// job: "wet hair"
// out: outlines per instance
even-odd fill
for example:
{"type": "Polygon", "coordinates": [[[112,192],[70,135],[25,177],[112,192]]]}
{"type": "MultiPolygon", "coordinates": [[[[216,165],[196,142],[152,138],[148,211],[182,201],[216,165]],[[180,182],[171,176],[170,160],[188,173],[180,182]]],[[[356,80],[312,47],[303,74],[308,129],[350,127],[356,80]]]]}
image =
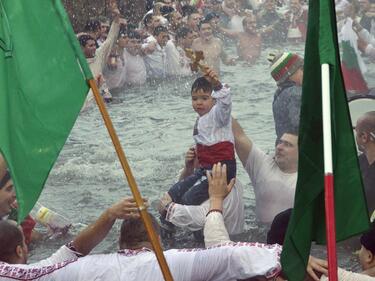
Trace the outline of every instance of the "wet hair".
{"type": "Polygon", "coordinates": [[[205,18],[206,19],[201,20],[198,24],[198,29],[200,30],[202,25],[205,24],[209,24],[211,26],[210,24],[210,20],[209,20],[205,18]]]}
{"type": "Polygon", "coordinates": [[[190,28],[186,27],[182,27],[178,29],[175,36],[176,38],[176,40],[183,38],[185,38],[188,34],[192,32],[192,30],[190,28]]]}
{"type": "Polygon", "coordinates": [[[98,31],[101,27],[101,24],[99,20],[91,20],[87,21],[85,26],[84,29],[85,32],[94,32],[98,31]]]}
{"type": "Polygon", "coordinates": [[[4,175],[0,181],[0,189],[2,189],[10,179],[11,179],[10,174],[8,170],[7,169],[4,175]]]}
{"type": "Polygon", "coordinates": [[[91,40],[95,41],[96,43],[96,40],[91,36],[87,34],[83,34],[79,36],[78,39],[79,42],[82,47],[85,47],[88,41],[91,40]]]}
{"type": "Polygon", "coordinates": [[[170,14],[171,13],[175,11],[176,10],[172,7],[168,6],[162,6],[160,9],[160,11],[161,15],[165,17],[165,16],[170,14]]]}
{"type": "Polygon", "coordinates": [[[141,35],[139,34],[140,33],[134,30],[129,30],[127,34],[127,37],[130,39],[141,39],[141,35]]]}
{"type": "Polygon", "coordinates": [[[162,26],[157,26],[159,27],[156,27],[153,33],[154,36],[158,36],[159,34],[163,32],[168,33],[168,29],[166,27],[162,26]]]}
{"type": "Polygon", "coordinates": [[[153,21],[152,20],[152,19],[154,15],[152,14],[154,13],[149,13],[148,15],[147,13],[143,20],[144,25],[146,26],[153,21]]]}
{"type": "Polygon", "coordinates": [[[128,31],[127,27],[122,25],[120,28],[118,37],[127,37],[127,32],[128,34],[127,30],[128,31]]]}
{"type": "Polygon", "coordinates": [[[210,93],[213,91],[213,87],[211,83],[204,77],[203,76],[198,78],[197,78],[194,82],[191,89],[191,93],[201,90],[204,92],[206,92],[210,93]]]}
{"type": "Polygon", "coordinates": [[[182,16],[184,17],[188,16],[188,18],[191,14],[198,13],[197,8],[194,6],[188,5],[184,5],[186,6],[182,6],[181,10],[182,12],[182,16]]]}
{"type": "MultiPolygon", "coordinates": [[[[146,229],[141,217],[136,218],[132,218],[124,219],[121,226],[119,243],[120,247],[125,246],[135,246],[139,243],[144,242],[149,240],[146,229]]],[[[149,213],[149,214],[153,228],[157,235],[161,234],[160,233],[160,228],[158,223],[155,217],[149,213]]]]}
{"type": "Polygon", "coordinates": [[[285,238],[292,211],[292,209],[290,208],[276,215],[272,222],[270,229],[267,234],[267,244],[276,244],[283,245],[285,238]]]}
{"type": "Polygon", "coordinates": [[[375,255],[375,223],[374,221],[371,225],[371,226],[370,230],[363,234],[360,239],[361,244],[374,255],[375,255]]]}
{"type": "Polygon", "coordinates": [[[17,246],[23,246],[23,236],[21,231],[18,227],[14,221],[6,220],[2,220],[4,221],[0,221],[0,261],[10,263],[15,254],[17,246]]]}

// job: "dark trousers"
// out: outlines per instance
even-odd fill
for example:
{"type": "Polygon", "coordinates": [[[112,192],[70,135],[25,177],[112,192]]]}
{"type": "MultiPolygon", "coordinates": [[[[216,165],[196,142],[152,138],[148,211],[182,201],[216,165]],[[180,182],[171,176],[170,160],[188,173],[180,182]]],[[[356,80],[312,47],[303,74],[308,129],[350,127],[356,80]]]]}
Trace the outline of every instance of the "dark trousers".
{"type": "MultiPolygon", "coordinates": [[[[173,202],[185,205],[199,205],[205,201],[209,198],[208,191],[208,181],[206,175],[206,171],[212,169],[212,166],[210,169],[200,168],[195,170],[193,174],[178,182],[170,188],[168,192],[171,197],[173,202]]],[[[229,183],[232,178],[235,178],[236,174],[236,160],[229,160],[220,162],[227,165],[227,182],[229,183]]]]}

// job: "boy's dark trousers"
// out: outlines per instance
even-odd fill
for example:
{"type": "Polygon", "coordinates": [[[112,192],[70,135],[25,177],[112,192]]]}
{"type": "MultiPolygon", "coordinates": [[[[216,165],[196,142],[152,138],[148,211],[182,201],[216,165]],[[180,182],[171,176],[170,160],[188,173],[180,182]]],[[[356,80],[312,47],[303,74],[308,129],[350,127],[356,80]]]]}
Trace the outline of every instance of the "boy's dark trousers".
{"type": "MultiPolygon", "coordinates": [[[[206,171],[212,169],[212,167],[209,169],[203,168],[199,168],[195,170],[193,174],[178,182],[170,188],[168,192],[171,197],[173,202],[180,204],[187,205],[199,205],[205,201],[209,198],[208,191],[208,181],[206,175],[206,171]]],[[[229,160],[220,162],[227,165],[227,183],[229,183],[232,178],[235,178],[236,174],[236,160],[229,160]]]]}

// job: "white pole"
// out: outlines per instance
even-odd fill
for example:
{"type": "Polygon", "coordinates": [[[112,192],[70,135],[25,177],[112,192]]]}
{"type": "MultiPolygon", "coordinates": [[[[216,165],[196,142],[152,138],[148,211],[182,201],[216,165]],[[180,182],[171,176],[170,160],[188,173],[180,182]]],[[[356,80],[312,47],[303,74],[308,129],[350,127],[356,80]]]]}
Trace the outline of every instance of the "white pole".
{"type": "Polygon", "coordinates": [[[330,89],[329,64],[321,64],[322,82],[322,103],[323,125],[323,133],[324,155],[324,171],[326,175],[328,173],[333,174],[332,161],[332,147],[331,124],[331,117],[330,94],[330,89]]]}
{"type": "Polygon", "coordinates": [[[336,242],[336,234],[334,204],[334,180],[332,160],[331,122],[330,89],[330,80],[329,65],[324,63],[321,67],[322,79],[322,104],[323,134],[324,156],[324,190],[325,206],[326,228],[328,262],[328,275],[330,281],[337,281],[337,265],[336,242]]]}

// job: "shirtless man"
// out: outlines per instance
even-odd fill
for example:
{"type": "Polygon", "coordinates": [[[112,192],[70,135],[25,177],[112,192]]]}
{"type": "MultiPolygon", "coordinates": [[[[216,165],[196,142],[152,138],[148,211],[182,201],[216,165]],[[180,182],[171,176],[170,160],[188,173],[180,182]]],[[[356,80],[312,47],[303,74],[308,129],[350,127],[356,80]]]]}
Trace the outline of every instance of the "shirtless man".
{"type": "Polygon", "coordinates": [[[234,59],[230,59],[224,51],[223,48],[223,44],[221,40],[213,36],[212,28],[209,22],[202,21],[199,26],[200,32],[200,37],[194,40],[191,48],[195,51],[203,51],[204,55],[204,59],[203,63],[214,70],[216,73],[220,73],[220,58],[224,64],[230,65],[234,65],[235,63],[234,59]]]}
{"type": "Polygon", "coordinates": [[[254,64],[261,54],[262,38],[261,34],[257,30],[257,23],[255,15],[251,14],[245,17],[242,22],[243,27],[245,32],[235,32],[222,28],[219,29],[223,34],[227,36],[238,40],[237,45],[237,51],[240,58],[249,64],[254,64]]]}

